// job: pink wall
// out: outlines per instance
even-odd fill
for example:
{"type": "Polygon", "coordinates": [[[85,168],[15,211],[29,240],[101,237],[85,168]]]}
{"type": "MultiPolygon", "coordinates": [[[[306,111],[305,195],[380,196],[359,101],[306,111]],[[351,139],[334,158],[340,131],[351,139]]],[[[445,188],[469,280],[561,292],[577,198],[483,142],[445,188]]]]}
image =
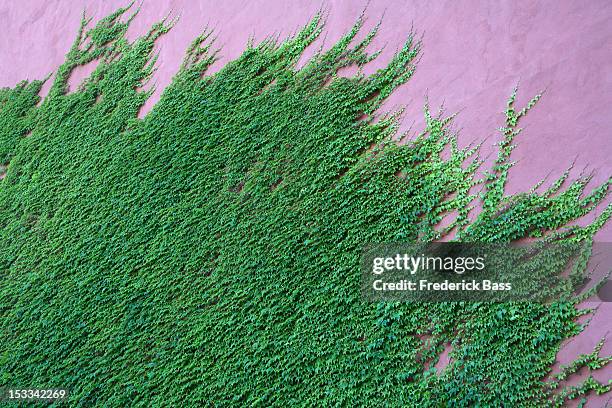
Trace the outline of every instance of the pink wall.
{"type": "MultiPolygon", "coordinates": [[[[558,175],[576,158],[576,175],[584,168],[596,171],[594,182],[601,182],[611,175],[612,144],[606,143],[612,133],[612,24],[612,2],[601,0],[583,2],[548,0],[507,2],[463,1],[420,1],[372,0],[367,8],[368,26],[372,25],[384,14],[384,23],[375,45],[387,45],[382,57],[372,65],[371,70],[384,63],[409,32],[412,24],[419,33],[424,33],[424,54],[416,74],[409,84],[398,90],[388,101],[389,108],[407,104],[406,127],[415,122],[415,131],[422,122],[421,108],[427,93],[433,108],[444,102],[448,112],[462,111],[455,122],[464,143],[489,137],[491,142],[498,138],[495,130],[501,123],[504,103],[514,85],[520,81],[519,103],[546,88],[546,94],[538,106],[524,121],[525,128],[514,157],[520,161],[514,170],[509,186],[510,192],[522,191],[552,171],[551,177],[558,175]]],[[[305,22],[322,6],[329,14],[326,43],[331,44],[353,23],[366,4],[364,0],[327,1],[231,1],[147,0],[129,33],[133,36],[142,33],[149,25],[171,12],[180,16],[180,22],[160,43],[159,71],[157,75],[158,93],[168,83],[177,69],[188,44],[206,24],[214,27],[223,48],[220,64],[239,55],[249,36],[253,34],[259,39],[274,33],[289,34],[305,22]]],[[[102,17],[127,1],[45,0],[24,0],[20,2],[4,2],[0,6],[0,23],[4,32],[0,39],[0,86],[12,86],[20,80],[44,77],[60,63],[74,36],[83,10],[96,17],[102,17]]],[[[602,241],[612,240],[612,223],[597,236],[602,241]]]]}
{"type": "MultiPolygon", "coordinates": [[[[448,113],[461,111],[455,122],[464,144],[489,138],[485,148],[498,138],[496,128],[502,124],[504,104],[514,85],[520,82],[519,103],[523,102],[541,90],[546,89],[545,97],[524,121],[525,130],[513,157],[519,161],[512,174],[508,188],[512,192],[522,191],[550,173],[551,178],[558,176],[575,158],[577,175],[585,168],[595,172],[594,182],[602,182],[612,175],[612,144],[607,142],[612,134],[612,23],[612,2],[605,0],[584,2],[549,0],[504,2],[468,1],[419,1],[372,0],[367,9],[367,27],[372,26],[384,14],[383,25],[374,47],[387,44],[382,57],[371,65],[372,70],[384,63],[405,38],[413,24],[417,32],[424,34],[424,53],[415,77],[388,100],[388,109],[408,105],[404,125],[418,131],[422,122],[421,109],[427,94],[433,109],[444,103],[448,113]]],[[[286,36],[305,23],[321,7],[328,12],[327,44],[331,44],[353,23],[367,3],[363,0],[299,1],[147,0],[129,32],[132,38],[169,13],[180,16],[180,22],[160,42],[160,57],[157,78],[158,90],[145,109],[149,109],[178,68],[188,44],[207,23],[218,33],[223,58],[215,68],[240,54],[249,36],[254,34],[258,40],[275,32],[286,36]]],[[[90,15],[100,18],[128,2],[122,0],[102,1],[70,0],[24,0],[0,4],[0,24],[4,32],[0,39],[0,86],[13,86],[20,80],[42,78],[60,64],[74,37],[83,9],[90,15]]],[[[597,237],[603,241],[612,240],[612,222],[597,237]]],[[[78,79],[88,72],[84,69],[73,75],[78,79]]]]}
{"type": "MultiPolygon", "coordinates": [[[[384,22],[374,46],[387,45],[380,60],[372,64],[371,70],[384,63],[409,33],[411,25],[424,36],[424,53],[414,78],[391,97],[387,104],[388,109],[408,104],[405,125],[419,131],[422,123],[421,110],[426,93],[433,108],[444,102],[448,113],[461,111],[455,122],[463,144],[488,138],[489,144],[498,139],[495,129],[502,124],[505,101],[515,84],[520,81],[519,103],[523,103],[540,90],[546,89],[545,96],[524,122],[524,129],[513,157],[520,161],[511,175],[509,190],[515,192],[527,189],[550,172],[552,178],[559,175],[575,158],[577,175],[583,168],[596,171],[594,181],[600,183],[612,175],[612,142],[612,2],[605,0],[582,2],[567,0],[476,1],[372,0],[367,9],[367,27],[371,27],[384,14],[384,22]]],[[[218,33],[223,57],[219,65],[239,55],[251,34],[258,39],[277,33],[287,35],[305,23],[321,6],[329,13],[326,44],[334,42],[355,20],[366,4],[364,0],[300,1],[146,0],[129,33],[133,37],[170,12],[180,16],[180,22],[159,42],[160,56],[157,78],[158,89],[147,109],[176,72],[188,44],[207,23],[218,33]]],[[[60,64],[74,37],[84,6],[89,14],[99,18],[123,5],[126,1],[44,0],[0,3],[0,27],[4,28],[0,41],[0,86],[14,86],[20,79],[41,79],[60,64]]],[[[565,348],[559,359],[566,363],[579,352],[589,352],[598,339],[611,328],[609,304],[603,304],[589,330],[565,348]]],[[[602,241],[612,240],[611,222],[597,237],[602,241]]],[[[603,405],[604,399],[595,399],[590,406],[603,405]]],[[[598,376],[610,379],[611,369],[598,376]]],[[[81,77],[88,72],[84,68],[76,77],[81,77]]],[[[609,343],[603,351],[611,352],[609,343]]]]}

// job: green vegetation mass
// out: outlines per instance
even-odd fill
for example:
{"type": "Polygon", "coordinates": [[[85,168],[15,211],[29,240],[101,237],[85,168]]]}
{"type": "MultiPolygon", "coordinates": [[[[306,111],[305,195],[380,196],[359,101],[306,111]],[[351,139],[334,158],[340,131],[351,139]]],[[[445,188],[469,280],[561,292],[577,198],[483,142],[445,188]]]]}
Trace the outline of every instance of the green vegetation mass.
{"type": "Polygon", "coordinates": [[[582,367],[597,369],[609,362],[597,348],[551,378],[550,372],[561,341],[580,333],[578,299],[550,304],[512,303],[369,304],[360,299],[360,254],[365,243],[440,239],[449,233],[461,241],[508,242],[523,238],[589,240],[610,216],[610,206],[587,227],[567,227],[572,221],[592,211],[607,196],[608,182],[585,194],[586,178],[568,181],[568,172],[546,190],[509,196],[503,193],[519,119],[537,102],[538,96],[524,109],[514,108],[514,95],[509,99],[497,161],[482,177],[478,147],[459,148],[448,118],[425,111],[427,129],[412,141],[396,143],[399,114],[374,115],[387,96],[412,76],[421,45],[412,35],[384,68],[371,75],[338,76],[340,67],[365,65],[378,55],[365,52],[377,29],[360,36],[361,18],[344,37],[297,68],[298,59],[323,30],[320,14],[290,39],[249,44],[242,55],[211,76],[204,73],[216,57],[209,31],[197,38],[187,52],[183,65],[150,113],[140,120],[137,113],[151,91],[140,91],[155,70],[154,43],[174,22],[162,21],[133,43],[126,40],[126,9],[120,9],[90,29],[87,19],[43,101],[37,96],[43,82],[35,81],[0,91],[0,160],[6,173],[0,184],[0,387],[65,387],[70,391],[69,402],[75,406],[301,406],[556,406],[592,390],[602,393],[610,388],[590,377],[575,388],[564,386],[564,379],[582,367]],[[74,67],[98,60],[94,73],[74,92],[68,92],[68,79],[74,67]],[[450,344],[452,361],[444,371],[434,368],[441,352],[450,344]],[[482,207],[477,216],[468,214],[473,205],[482,207]],[[445,215],[453,220],[441,227],[445,215]]]}

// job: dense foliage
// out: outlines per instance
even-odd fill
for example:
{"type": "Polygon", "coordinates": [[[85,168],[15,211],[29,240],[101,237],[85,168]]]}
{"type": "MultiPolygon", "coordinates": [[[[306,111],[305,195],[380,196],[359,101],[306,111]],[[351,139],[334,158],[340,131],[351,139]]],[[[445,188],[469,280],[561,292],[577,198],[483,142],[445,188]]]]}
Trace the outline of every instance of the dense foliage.
{"type": "Polygon", "coordinates": [[[0,185],[0,386],[67,387],[73,405],[136,406],[236,405],[281,406],[537,406],[559,404],[593,390],[604,393],[609,387],[590,378],[576,388],[565,388],[562,381],[582,367],[597,369],[609,361],[594,350],[553,378],[550,372],[561,341],[580,332],[578,302],[481,304],[440,303],[434,304],[366,303],[360,299],[359,256],[365,242],[437,240],[450,233],[460,240],[506,242],[529,236],[588,241],[610,215],[609,207],[588,227],[565,227],[572,221],[593,210],[607,195],[608,183],[584,195],[587,178],[567,183],[567,173],[547,190],[509,196],[503,194],[519,120],[539,98],[520,111],[510,98],[498,159],[483,178],[477,147],[459,148],[448,119],[425,111],[427,126],[422,135],[402,145],[394,141],[400,115],[374,116],[385,97],[411,77],[421,45],[410,37],[385,68],[372,75],[337,76],[338,69],[351,65],[362,66],[376,56],[365,52],[377,29],[357,40],[362,19],[331,49],[319,52],[298,70],[295,63],[323,29],[319,15],[294,36],[280,43],[272,39],[249,45],[242,55],[211,76],[204,73],[215,58],[208,31],[193,42],[181,68],[152,111],[141,120],[136,117],[149,92],[140,91],[154,71],[153,43],[173,22],[162,21],[135,42],[127,42],[123,8],[90,29],[84,19],[79,35],[56,75],[48,96],[39,102],[40,81],[0,90],[0,158],[7,171],[0,185]],[[99,59],[94,73],[73,93],[66,84],[74,67],[99,59]],[[440,372],[433,366],[450,343],[452,363],[440,372]],[[468,212],[473,204],[483,207],[476,218],[468,212]],[[454,220],[440,227],[445,215],[454,220]]]}

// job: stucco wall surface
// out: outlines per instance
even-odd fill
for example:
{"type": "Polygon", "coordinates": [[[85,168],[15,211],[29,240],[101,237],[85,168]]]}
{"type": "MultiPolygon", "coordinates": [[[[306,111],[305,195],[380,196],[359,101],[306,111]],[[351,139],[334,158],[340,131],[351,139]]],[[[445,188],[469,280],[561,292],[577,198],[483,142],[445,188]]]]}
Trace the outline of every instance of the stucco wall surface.
{"type": "MultiPolygon", "coordinates": [[[[582,171],[594,171],[593,185],[604,182],[612,173],[612,49],[612,2],[607,0],[578,1],[557,0],[482,1],[370,0],[366,10],[366,28],[372,27],[383,16],[383,24],[372,48],[385,47],[381,57],[368,68],[371,72],[388,61],[394,50],[402,44],[412,27],[423,37],[423,54],[414,77],[388,100],[385,109],[407,108],[403,124],[415,134],[422,129],[422,107],[427,96],[432,108],[444,104],[447,113],[460,112],[454,123],[463,145],[486,139],[484,150],[499,138],[498,127],[502,125],[505,102],[515,85],[519,83],[519,105],[540,91],[546,91],[542,100],[523,122],[525,130],[519,137],[514,157],[519,162],[510,174],[509,192],[523,191],[548,175],[553,179],[575,161],[575,176],[582,171]]],[[[213,71],[240,54],[251,35],[260,40],[271,34],[289,35],[304,24],[321,8],[328,14],[325,44],[331,44],[352,25],[367,4],[362,0],[250,0],[146,0],[129,33],[131,38],[144,33],[151,24],[169,14],[180,17],[178,24],[159,41],[159,69],[156,75],[157,90],[142,112],[151,108],[178,68],[188,43],[208,24],[218,35],[218,45],[222,47],[221,60],[213,66],[213,71]]],[[[97,1],[75,0],[3,0],[0,4],[0,86],[13,86],[22,79],[40,79],[52,72],[62,61],[76,33],[83,10],[97,19],[128,3],[120,0],[97,1]]],[[[565,346],[559,356],[561,363],[567,363],[581,352],[590,352],[597,341],[611,329],[612,306],[603,304],[585,333],[565,346]]],[[[74,86],[91,71],[92,66],[76,70],[71,79],[74,86]]],[[[612,223],[596,236],[601,241],[612,241],[612,223]]],[[[603,406],[609,397],[591,398],[590,406],[603,406]]],[[[612,369],[605,369],[596,376],[600,379],[610,379],[612,369]]],[[[603,352],[612,353],[609,341],[603,352]]]]}

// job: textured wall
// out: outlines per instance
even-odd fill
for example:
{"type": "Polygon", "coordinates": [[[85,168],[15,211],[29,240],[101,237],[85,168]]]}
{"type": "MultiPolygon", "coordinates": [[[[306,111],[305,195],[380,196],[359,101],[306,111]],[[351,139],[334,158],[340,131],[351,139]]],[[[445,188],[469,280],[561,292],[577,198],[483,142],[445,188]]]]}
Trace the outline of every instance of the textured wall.
{"type": "MultiPolygon", "coordinates": [[[[595,171],[594,182],[600,183],[612,174],[612,143],[612,25],[612,2],[605,0],[579,2],[567,0],[507,1],[420,1],[372,0],[366,10],[368,28],[384,15],[383,25],[374,47],[386,45],[382,57],[368,69],[379,67],[404,40],[412,27],[424,36],[424,53],[414,78],[392,96],[386,105],[389,109],[407,105],[404,127],[419,131],[422,124],[421,109],[427,94],[432,108],[444,103],[447,113],[461,111],[455,122],[463,144],[487,138],[489,145],[498,139],[496,128],[502,124],[505,101],[514,86],[520,81],[519,104],[545,88],[545,96],[524,121],[525,131],[519,136],[514,158],[520,161],[511,174],[510,191],[524,190],[548,174],[554,179],[575,159],[575,172],[595,171]]],[[[188,44],[207,23],[218,33],[222,59],[214,68],[239,55],[251,34],[257,39],[273,34],[287,35],[305,23],[321,6],[329,14],[326,41],[330,45],[353,23],[365,5],[364,1],[291,1],[147,0],[130,30],[131,37],[144,32],[150,24],[170,13],[181,18],[179,22],[160,42],[159,70],[156,76],[158,89],[145,110],[150,108],[179,65],[188,44]]],[[[19,80],[43,78],[60,64],[75,35],[83,9],[90,15],[101,17],[127,3],[123,1],[45,0],[0,3],[0,27],[4,28],[0,41],[0,86],[14,86],[19,80]]],[[[589,352],[600,336],[610,330],[610,305],[603,305],[587,332],[565,348],[559,360],[566,363],[579,352],[589,352]]],[[[597,235],[602,242],[612,240],[612,224],[597,235]]],[[[85,67],[72,74],[76,85],[93,67],[85,67]]],[[[603,404],[604,399],[596,399],[591,406],[603,404]]],[[[610,377],[611,369],[599,377],[610,377]]]]}
{"type": "MultiPolygon", "coordinates": [[[[510,191],[521,191],[551,173],[551,177],[558,176],[575,158],[577,175],[586,165],[587,171],[596,171],[594,181],[601,182],[612,173],[612,144],[607,142],[612,134],[612,24],[612,2],[605,0],[584,2],[550,0],[526,1],[390,1],[372,0],[367,8],[368,26],[372,25],[384,15],[384,22],[375,46],[387,45],[381,59],[370,68],[382,64],[401,43],[413,25],[417,32],[424,34],[424,53],[415,77],[388,101],[389,109],[408,104],[405,125],[419,131],[422,120],[421,109],[426,93],[434,108],[444,102],[447,112],[461,111],[455,122],[464,143],[487,138],[491,143],[498,137],[495,129],[501,125],[504,102],[515,84],[520,81],[519,103],[545,88],[546,96],[524,122],[525,127],[514,156],[519,162],[511,176],[510,191]]],[[[159,71],[157,75],[158,92],[167,84],[178,67],[188,44],[206,24],[216,29],[223,50],[220,64],[240,54],[250,34],[259,39],[275,33],[287,35],[303,24],[321,7],[328,12],[327,44],[332,43],[353,23],[366,4],[364,0],[326,1],[241,1],[147,0],[129,32],[133,36],[141,33],[151,24],[169,13],[180,16],[180,22],[160,43],[159,71]]],[[[120,0],[105,1],[63,0],[25,0],[21,2],[3,2],[0,6],[0,25],[4,28],[0,40],[0,86],[11,86],[25,78],[43,78],[61,62],[74,37],[83,8],[92,16],[101,17],[127,2],[120,0]]],[[[608,225],[597,237],[606,241],[612,240],[612,225],[608,225]]],[[[81,70],[73,75],[76,81],[88,70],[81,70]]]]}

